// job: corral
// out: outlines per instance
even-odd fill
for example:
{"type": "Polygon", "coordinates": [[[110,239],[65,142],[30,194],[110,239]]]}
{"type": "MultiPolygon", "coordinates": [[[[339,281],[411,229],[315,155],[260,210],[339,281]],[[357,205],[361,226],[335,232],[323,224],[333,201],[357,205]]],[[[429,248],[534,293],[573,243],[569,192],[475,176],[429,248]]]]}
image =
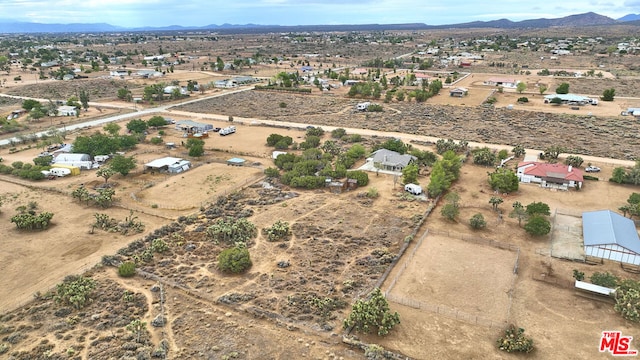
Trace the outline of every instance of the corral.
{"type": "Polygon", "coordinates": [[[577,261],[585,261],[585,256],[582,229],[582,220],[579,214],[575,214],[567,210],[556,209],[553,215],[553,221],[551,239],[550,252],[551,256],[559,258],[577,261]]]}
{"type": "Polygon", "coordinates": [[[432,230],[428,230],[427,234],[414,250],[416,254],[405,259],[404,271],[400,272],[394,286],[387,293],[391,301],[417,308],[423,311],[429,311],[470,323],[489,327],[502,328],[506,322],[511,304],[511,295],[518,259],[518,251],[516,247],[470,236],[432,230]]]}

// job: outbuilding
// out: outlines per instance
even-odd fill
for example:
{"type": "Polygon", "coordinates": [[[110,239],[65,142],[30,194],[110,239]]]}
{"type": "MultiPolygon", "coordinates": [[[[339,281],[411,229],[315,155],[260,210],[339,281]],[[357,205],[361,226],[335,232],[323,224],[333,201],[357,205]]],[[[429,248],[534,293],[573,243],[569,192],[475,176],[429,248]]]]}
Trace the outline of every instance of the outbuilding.
{"type": "Polygon", "coordinates": [[[585,255],[588,257],[610,260],[623,263],[635,265],[640,265],[640,239],[634,223],[632,220],[609,210],[601,210],[599,211],[583,212],[582,217],[585,255]]]}
{"type": "Polygon", "coordinates": [[[152,171],[174,173],[179,173],[187,170],[191,167],[191,163],[188,161],[180,158],[170,157],[166,157],[157,159],[143,165],[146,172],[148,169],[152,171]]]}

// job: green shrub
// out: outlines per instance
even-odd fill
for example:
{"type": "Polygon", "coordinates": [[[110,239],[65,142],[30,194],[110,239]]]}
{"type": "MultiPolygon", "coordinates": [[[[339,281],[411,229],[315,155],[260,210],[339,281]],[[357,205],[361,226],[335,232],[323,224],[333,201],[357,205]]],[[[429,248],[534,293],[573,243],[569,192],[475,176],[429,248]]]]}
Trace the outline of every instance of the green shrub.
{"type": "Polygon", "coordinates": [[[379,197],[379,193],[377,189],[373,187],[371,188],[369,188],[366,194],[366,197],[371,198],[377,198],[379,197]]]}
{"type": "Polygon", "coordinates": [[[595,176],[589,175],[583,175],[583,179],[586,180],[599,181],[599,178],[595,176]]]}
{"type": "Polygon", "coordinates": [[[163,139],[160,137],[154,137],[150,139],[150,143],[154,145],[158,145],[163,143],[163,139]]]}
{"type": "Polygon", "coordinates": [[[573,277],[574,279],[579,281],[583,281],[585,276],[585,273],[580,271],[576,269],[573,269],[573,277]]]}
{"type": "Polygon", "coordinates": [[[271,242],[282,240],[286,240],[290,234],[290,227],[289,223],[284,221],[278,220],[271,227],[263,228],[263,234],[267,236],[267,240],[271,242]]]}
{"type": "Polygon", "coordinates": [[[56,302],[72,305],[77,309],[84,307],[90,300],[92,293],[96,286],[96,282],[90,278],[70,276],[65,279],[62,284],[58,284],[56,287],[56,294],[54,298],[56,302]]]}
{"type": "Polygon", "coordinates": [[[266,169],[265,170],[264,172],[267,177],[272,178],[279,178],[280,174],[279,170],[276,168],[270,167],[266,169]]]}
{"type": "Polygon", "coordinates": [[[590,280],[593,284],[605,287],[612,288],[616,288],[620,280],[618,277],[608,272],[601,273],[596,271],[590,278],[590,280]]]}
{"type": "Polygon", "coordinates": [[[244,248],[236,247],[224,250],[219,254],[218,259],[218,267],[221,271],[225,272],[236,273],[241,273],[245,271],[252,266],[250,255],[248,249],[244,248]]]}
{"type": "Polygon", "coordinates": [[[519,352],[530,353],[534,348],[533,344],[533,340],[524,336],[523,334],[525,330],[522,328],[517,328],[511,324],[505,331],[504,336],[497,340],[498,348],[503,351],[510,353],[515,352],[519,352]]]}
{"type": "Polygon", "coordinates": [[[517,99],[517,102],[522,103],[527,103],[529,101],[527,97],[521,97],[517,99]]]}
{"type": "Polygon", "coordinates": [[[480,229],[485,228],[487,224],[482,214],[481,213],[477,213],[470,218],[470,226],[474,229],[480,229]]]}
{"type": "Polygon", "coordinates": [[[135,275],[136,265],[134,262],[123,262],[118,268],[118,272],[119,276],[124,277],[132,277],[135,275]]]}

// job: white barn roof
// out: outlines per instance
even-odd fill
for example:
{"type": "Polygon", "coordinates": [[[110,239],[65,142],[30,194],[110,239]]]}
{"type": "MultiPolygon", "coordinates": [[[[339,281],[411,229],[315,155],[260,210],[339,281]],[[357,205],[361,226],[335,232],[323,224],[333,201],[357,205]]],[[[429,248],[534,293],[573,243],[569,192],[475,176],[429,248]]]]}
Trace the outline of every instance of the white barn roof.
{"type": "Polygon", "coordinates": [[[160,168],[181,162],[184,159],[172,157],[165,157],[163,158],[157,159],[145,164],[145,167],[156,168],[160,168]]]}
{"type": "Polygon", "coordinates": [[[609,210],[602,210],[598,211],[586,212],[582,213],[583,224],[584,246],[612,245],[618,245],[632,251],[637,254],[640,254],[640,239],[634,223],[632,220],[609,210]]]}

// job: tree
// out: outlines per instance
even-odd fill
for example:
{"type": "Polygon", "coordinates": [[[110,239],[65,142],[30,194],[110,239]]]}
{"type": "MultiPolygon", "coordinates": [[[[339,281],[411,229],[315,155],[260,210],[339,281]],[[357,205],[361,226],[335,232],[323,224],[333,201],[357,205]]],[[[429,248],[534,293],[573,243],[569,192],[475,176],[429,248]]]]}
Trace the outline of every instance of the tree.
{"type": "Polygon", "coordinates": [[[42,104],[39,101],[31,99],[25,99],[22,104],[22,108],[26,110],[26,111],[30,111],[35,108],[42,108],[42,104]]]}
{"type": "Polygon", "coordinates": [[[553,97],[550,101],[551,104],[558,105],[562,104],[562,99],[559,97],[553,97]]]}
{"type": "Polygon", "coordinates": [[[342,128],[337,128],[331,131],[331,137],[337,139],[342,139],[346,134],[346,130],[342,128]]]}
{"type": "Polygon", "coordinates": [[[135,319],[130,322],[130,323],[126,325],[126,329],[135,335],[136,335],[136,342],[140,343],[140,340],[142,332],[146,329],[146,322],[144,322],[139,319],[135,319]]]}
{"type": "Polygon", "coordinates": [[[526,210],[523,205],[519,202],[515,201],[512,206],[513,208],[509,215],[510,218],[517,218],[519,226],[521,226],[521,224],[522,220],[527,218],[527,214],[526,210]]]}
{"type": "Polygon", "coordinates": [[[515,157],[522,157],[526,152],[524,146],[521,144],[516,144],[512,150],[512,154],[513,153],[515,157]]]}
{"type": "Polygon", "coordinates": [[[492,196],[489,201],[489,202],[492,206],[494,211],[498,211],[498,206],[505,201],[500,197],[496,196],[492,196]]]}
{"type": "Polygon", "coordinates": [[[459,203],[460,197],[458,193],[454,192],[450,192],[445,196],[445,200],[448,204],[445,204],[441,210],[441,215],[449,220],[453,221],[459,214],[459,203]]]}
{"type": "Polygon", "coordinates": [[[539,215],[531,216],[524,226],[525,231],[531,235],[536,236],[543,236],[548,234],[551,229],[551,225],[549,221],[545,218],[539,215]]]}
{"type": "Polygon", "coordinates": [[[560,154],[566,151],[567,150],[563,147],[558,145],[554,145],[549,147],[544,151],[544,159],[549,160],[547,161],[553,162],[557,161],[558,158],[560,154]]]}
{"type": "Polygon", "coordinates": [[[417,180],[418,176],[419,169],[417,164],[413,163],[411,163],[404,168],[402,169],[403,179],[403,183],[406,184],[415,183],[413,184],[418,184],[417,180]]]}
{"type": "Polygon", "coordinates": [[[544,93],[547,89],[548,88],[544,85],[540,85],[538,89],[540,94],[540,95],[544,94],[544,93]]]}
{"type": "Polygon", "coordinates": [[[569,155],[565,160],[565,164],[574,167],[580,167],[584,161],[582,157],[573,155],[569,155]]]}
{"type": "Polygon", "coordinates": [[[546,203],[540,202],[533,202],[526,206],[526,211],[529,216],[542,215],[550,216],[550,207],[546,203]]]}
{"type": "Polygon", "coordinates": [[[517,191],[519,187],[519,181],[517,175],[511,170],[504,168],[498,168],[493,173],[489,173],[488,181],[492,189],[498,191],[502,193],[509,193],[517,191]]]}
{"type": "Polygon", "coordinates": [[[612,173],[612,178],[611,176],[610,181],[620,184],[624,183],[626,181],[627,175],[626,171],[624,167],[615,167],[612,173]]]}
{"type": "Polygon", "coordinates": [[[516,91],[521,94],[523,92],[527,89],[527,84],[524,82],[518,82],[516,86],[516,91]]]}
{"type": "Polygon", "coordinates": [[[143,133],[147,130],[148,126],[147,122],[143,120],[139,119],[135,119],[130,121],[126,124],[126,128],[130,131],[134,133],[142,134],[143,133]]]}
{"type": "Polygon", "coordinates": [[[110,164],[110,168],[124,176],[128,175],[128,173],[136,167],[136,160],[133,156],[127,157],[117,154],[111,159],[110,164]]]}
{"type": "Polygon", "coordinates": [[[559,94],[568,94],[569,92],[569,85],[570,84],[562,82],[556,89],[556,93],[559,94]]]}
{"type": "Polygon", "coordinates": [[[353,328],[357,331],[367,333],[377,330],[378,336],[384,336],[396,325],[400,323],[399,314],[391,312],[387,301],[379,288],[375,288],[369,295],[367,300],[358,299],[353,306],[352,311],[344,321],[342,326],[346,329],[353,328]]]}
{"type": "Polygon", "coordinates": [[[116,174],[116,171],[111,168],[111,166],[104,166],[100,168],[96,171],[96,173],[97,177],[101,177],[105,179],[105,184],[107,183],[109,178],[116,174]]]}
{"type": "Polygon", "coordinates": [[[88,109],[90,100],[89,95],[87,91],[83,89],[81,89],[79,93],[79,100],[82,106],[82,107],[85,111],[88,109]]]}
{"type": "Polygon", "coordinates": [[[609,88],[611,89],[605,89],[603,92],[601,99],[603,101],[614,101],[615,93],[615,89],[613,88],[609,88]]]}
{"type": "Polygon", "coordinates": [[[114,122],[112,122],[105,124],[103,128],[109,135],[113,136],[117,136],[118,135],[121,128],[121,126],[114,122]]]}
{"type": "Polygon", "coordinates": [[[117,98],[121,100],[128,101],[128,102],[132,101],[132,96],[131,91],[126,88],[119,88],[117,92],[117,98]]]}
{"type": "Polygon", "coordinates": [[[235,247],[223,250],[218,256],[218,267],[221,271],[225,272],[236,273],[241,273],[245,271],[252,266],[249,251],[244,247],[235,247]]]}
{"type": "Polygon", "coordinates": [[[164,117],[157,115],[152,117],[147,121],[147,123],[148,127],[152,127],[156,128],[166,126],[167,124],[167,122],[164,117]]]}
{"type": "Polygon", "coordinates": [[[480,229],[485,228],[487,224],[486,223],[482,214],[480,213],[475,213],[470,219],[470,226],[474,229],[480,229]]]}
{"type": "Polygon", "coordinates": [[[69,276],[60,284],[56,285],[56,293],[54,297],[56,302],[71,305],[78,309],[82,308],[91,300],[91,296],[96,286],[95,280],[81,276],[69,276]]]}
{"type": "Polygon", "coordinates": [[[203,155],[204,153],[204,144],[205,144],[204,140],[195,138],[191,138],[186,141],[185,147],[189,150],[189,156],[195,157],[199,157],[203,155]]]}
{"type": "Polygon", "coordinates": [[[473,151],[473,160],[474,164],[488,166],[493,166],[496,161],[496,154],[491,150],[487,147],[484,147],[473,151]]]}

